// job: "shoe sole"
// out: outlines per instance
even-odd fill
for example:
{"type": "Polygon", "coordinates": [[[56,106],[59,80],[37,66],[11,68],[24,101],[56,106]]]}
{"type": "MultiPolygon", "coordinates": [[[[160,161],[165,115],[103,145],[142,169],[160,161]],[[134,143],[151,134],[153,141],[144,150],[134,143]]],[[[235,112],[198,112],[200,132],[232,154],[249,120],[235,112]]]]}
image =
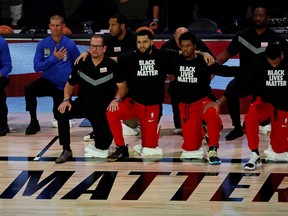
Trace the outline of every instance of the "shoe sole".
{"type": "Polygon", "coordinates": [[[98,156],[100,155],[96,156],[93,154],[86,152],[84,155],[85,158],[102,158],[103,159],[108,157],[106,156],[107,157],[98,156]]]}
{"type": "Polygon", "coordinates": [[[123,160],[129,158],[129,155],[127,156],[128,155],[117,158],[111,158],[107,157],[107,161],[110,162],[114,162],[123,160]]]}
{"type": "Polygon", "coordinates": [[[254,170],[257,168],[262,166],[262,163],[258,163],[254,165],[256,166],[254,167],[248,167],[244,166],[244,170],[251,170],[249,171],[254,170]]]}
{"type": "Polygon", "coordinates": [[[234,136],[232,140],[232,138],[228,138],[228,140],[225,136],[226,141],[230,141],[234,140],[243,136],[244,134],[241,135],[234,138],[234,136]]]}
{"type": "Polygon", "coordinates": [[[215,161],[213,162],[208,159],[207,159],[209,164],[212,165],[220,165],[221,164],[221,160],[219,161],[215,161]]]}
{"type": "Polygon", "coordinates": [[[34,133],[29,132],[25,132],[26,135],[34,135],[38,132],[40,131],[41,130],[37,131],[34,133]]]}
{"type": "Polygon", "coordinates": [[[65,161],[61,161],[59,162],[55,161],[55,164],[61,164],[66,162],[72,159],[74,157],[72,156],[68,157],[65,161]]]}

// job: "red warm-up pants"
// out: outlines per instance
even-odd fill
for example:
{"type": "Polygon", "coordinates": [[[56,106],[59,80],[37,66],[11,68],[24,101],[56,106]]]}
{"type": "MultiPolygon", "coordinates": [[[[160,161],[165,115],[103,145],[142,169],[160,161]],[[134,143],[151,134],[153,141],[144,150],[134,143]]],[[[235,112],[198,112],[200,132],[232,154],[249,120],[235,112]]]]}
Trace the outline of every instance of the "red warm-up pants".
{"type": "Polygon", "coordinates": [[[288,112],[286,111],[276,110],[271,104],[263,102],[259,96],[253,103],[249,108],[248,112],[245,116],[245,123],[246,133],[248,144],[249,150],[255,150],[259,148],[259,125],[261,122],[270,118],[271,120],[271,126],[270,143],[274,151],[278,153],[288,152],[288,112]]]}
{"type": "Polygon", "coordinates": [[[117,146],[121,146],[125,145],[124,137],[123,137],[121,120],[125,120],[132,119],[137,117],[139,119],[141,134],[142,143],[142,147],[155,148],[158,146],[159,132],[160,129],[158,125],[162,112],[162,108],[161,104],[157,105],[150,105],[146,106],[138,103],[134,101],[130,98],[127,98],[120,102],[119,103],[119,110],[112,112],[109,111],[106,113],[110,128],[114,138],[114,141],[117,146]]]}
{"type": "Polygon", "coordinates": [[[204,107],[207,103],[212,102],[208,97],[189,104],[183,103],[179,103],[181,122],[184,142],[181,148],[187,151],[191,151],[198,150],[202,143],[203,138],[202,125],[203,119],[207,124],[207,131],[209,138],[209,146],[215,146],[219,147],[220,132],[222,127],[222,121],[219,115],[221,110],[217,110],[213,107],[209,108],[204,112],[204,107]]]}

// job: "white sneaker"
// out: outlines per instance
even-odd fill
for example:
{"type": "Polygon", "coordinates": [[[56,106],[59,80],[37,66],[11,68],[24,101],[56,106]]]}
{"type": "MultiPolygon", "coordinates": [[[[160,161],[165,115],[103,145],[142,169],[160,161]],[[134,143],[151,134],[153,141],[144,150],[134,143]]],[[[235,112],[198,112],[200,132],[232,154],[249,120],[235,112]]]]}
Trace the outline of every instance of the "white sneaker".
{"type": "Polygon", "coordinates": [[[162,149],[158,147],[154,148],[143,147],[142,150],[141,154],[139,155],[144,156],[150,156],[159,155],[163,155],[163,153],[162,149]]]}
{"type": "Polygon", "coordinates": [[[136,136],[140,133],[140,129],[138,128],[134,128],[136,129],[132,128],[129,127],[123,123],[122,124],[122,131],[123,135],[130,136],[136,136]]]}
{"type": "Polygon", "coordinates": [[[140,156],[142,152],[142,150],[143,148],[141,144],[138,144],[134,146],[133,148],[140,156]]]}
{"type": "Polygon", "coordinates": [[[107,158],[109,154],[109,150],[108,149],[106,150],[97,149],[94,144],[89,144],[89,145],[85,147],[84,151],[85,151],[84,157],[102,158],[107,158]]]}
{"type": "Polygon", "coordinates": [[[260,167],[262,164],[260,156],[258,155],[254,152],[252,152],[250,156],[250,157],[249,161],[245,164],[244,169],[247,170],[254,170],[257,168],[255,167],[260,167]]]}
{"type": "Polygon", "coordinates": [[[182,128],[177,128],[173,129],[172,133],[175,135],[182,135],[182,128]]]}
{"type": "Polygon", "coordinates": [[[278,153],[274,152],[274,151],[271,145],[269,143],[268,149],[264,150],[264,152],[266,155],[266,160],[278,162],[282,161],[284,162],[288,161],[288,152],[278,153]]]}
{"type": "Polygon", "coordinates": [[[180,159],[203,159],[205,157],[206,153],[206,151],[204,147],[202,145],[198,150],[190,151],[183,150],[181,156],[180,154],[180,159]]]}
{"type": "Polygon", "coordinates": [[[259,126],[259,133],[264,134],[268,134],[266,133],[271,132],[271,124],[270,124],[263,126],[259,126]]]}
{"type": "MultiPolygon", "coordinates": [[[[50,121],[51,127],[54,128],[58,128],[58,121],[55,119],[54,119],[50,121]]],[[[71,119],[69,120],[70,128],[74,127],[75,124],[71,119]]]]}

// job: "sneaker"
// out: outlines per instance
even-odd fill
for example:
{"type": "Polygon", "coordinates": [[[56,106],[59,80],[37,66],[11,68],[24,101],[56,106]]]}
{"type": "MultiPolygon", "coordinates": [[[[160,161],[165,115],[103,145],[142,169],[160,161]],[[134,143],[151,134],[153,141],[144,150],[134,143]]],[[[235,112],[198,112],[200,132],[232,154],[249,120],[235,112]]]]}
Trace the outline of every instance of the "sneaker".
{"type": "MultiPolygon", "coordinates": [[[[58,121],[55,119],[54,119],[50,121],[50,124],[52,128],[58,128],[58,121]]],[[[74,123],[70,118],[69,122],[70,128],[74,127],[75,124],[74,123]]]]}
{"type": "Polygon", "coordinates": [[[123,159],[128,158],[129,156],[128,146],[126,145],[124,146],[117,146],[115,152],[114,152],[110,155],[108,156],[107,161],[112,162],[123,159]]]}
{"type": "Polygon", "coordinates": [[[288,154],[287,152],[279,153],[274,152],[274,151],[271,145],[269,145],[268,149],[264,150],[265,155],[266,153],[266,158],[264,159],[271,161],[280,162],[284,162],[288,161],[288,154]]]}
{"type": "Polygon", "coordinates": [[[94,136],[93,130],[91,133],[87,134],[83,137],[83,141],[88,142],[94,141],[95,134],[94,136]]]}
{"type": "Polygon", "coordinates": [[[128,136],[135,136],[139,135],[140,131],[140,129],[138,128],[131,128],[126,125],[123,123],[122,124],[122,131],[123,135],[128,136]]]}
{"type": "Polygon", "coordinates": [[[84,157],[102,158],[107,158],[109,154],[109,150],[107,149],[108,150],[103,150],[96,148],[94,144],[89,144],[89,145],[85,147],[84,151],[85,151],[84,157]]]}
{"type": "Polygon", "coordinates": [[[34,120],[33,121],[32,120],[26,129],[26,130],[25,134],[27,135],[31,135],[36,134],[39,130],[40,132],[40,126],[38,120],[34,120]]]}
{"type": "Polygon", "coordinates": [[[267,133],[271,132],[271,124],[267,124],[269,125],[261,126],[260,124],[259,129],[259,133],[263,134],[267,134],[267,133]]]}
{"type": "Polygon", "coordinates": [[[140,156],[142,154],[142,150],[143,148],[141,144],[138,144],[134,146],[133,148],[140,156]]]}
{"type": "Polygon", "coordinates": [[[244,133],[241,127],[239,128],[235,128],[226,135],[225,138],[227,141],[233,140],[238,138],[242,136],[243,136],[244,133]]]}
{"type": "Polygon", "coordinates": [[[162,149],[158,147],[154,148],[143,147],[142,150],[141,154],[139,155],[144,156],[150,156],[159,155],[163,155],[163,153],[162,149]]]}
{"type": "Polygon", "coordinates": [[[175,135],[182,135],[182,128],[177,128],[173,129],[172,133],[175,135]]]}
{"type": "Polygon", "coordinates": [[[180,154],[180,159],[203,159],[205,156],[205,149],[202,145],[198,150],[190,151],[183,150],[181,156],[180,154]]]}
{"type": "Polygon", "coordinates": [[[208,152],[208,159],[207,157],[209,164],[213,165],[217,165],[221,164],[221,161],[217,154],[217,148],[211,148],[213,149],[209,149],[208,152]]]}
{"type": "Polygon", "coordinates": [[[7,124],[5,127],[0,127],[0,136],[5,136],[8,132],[9,134],[10,130],[7,124]]]}
{"type": "Polygon", "coordinates": [[[260,167],[262,164],[260,156],[257,153],[253,152],[252,152],[250,156],[250,157],[249,161],[245,164],[244,169],[247,170],[254,170],[257,168],[255,167],[260,167]]]}
{"type": "Polygon", "coordinates": [[[61,154],[55,161],[56,164],[60,164],[66,162],[69,158],[70,160],[73,156],[72,151],[64,150],[63,151],[61,154]]]}

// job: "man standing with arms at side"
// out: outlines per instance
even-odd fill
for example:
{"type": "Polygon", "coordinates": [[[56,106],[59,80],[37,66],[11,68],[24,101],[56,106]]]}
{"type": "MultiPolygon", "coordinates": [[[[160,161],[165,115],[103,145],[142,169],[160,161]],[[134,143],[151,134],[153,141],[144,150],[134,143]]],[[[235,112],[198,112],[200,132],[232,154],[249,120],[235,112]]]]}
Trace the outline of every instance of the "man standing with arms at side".
{"type": "Polygon", "coordinates": [[[10,73],[12,69],[12,65],[10,53],[8,44],[4,38],[0,36],[0,136],[5,136],[8,132],[9,134],[10,130],[8,126],[8,121],[7,117],[8,113],[8,109],[6,101],[7,96],[6,98],[5,88],[8,86],[9,82],[9,73],[10,73]]]}
{"type": "Polygon", "coordinates": [[[42,72],[42,76],[38,79],[33,81],[25,86],[25,91],[26,109],[29,113],[31,118],[30,123],[25,132],[28,135],[36,134],[41,129],[37,118],[37,97],[51,96],[53,99],[53,108],[54,118],[56,118],[55,114],[59,105],[63,99],[63,90],[66,82],[72,70],[73,63],[80,54],[79,50],[74,42],[63,34],[64,23],[63,16],[55,15],[50,18],[49,30],[50,28],[52,34],[41,41],[37,46],[34,58],[34,68],[36,72],[42,72]]]}
{"type": "MultiPolygon", "coordinates": [[[[275,32],[268,28],[269,12],[266,7],[261,5],[262,6],[258,6],[254,9],[253,22],[253,26],[246,29],[237,33],[234,37],[231,42],[226,49],[226,50],[219,54],[216,58],[218,62],[223,64],[230,58],[238,54],[240,55],[240,66],[248,65],[259,56],[264,54],[265,48],[271,43],[279,43],[281,46],[286,47],[284,50],[288,50],[288,45],[285,39],[283,38],[275,32]]],[[[238,76],[228,83],[224,96],[227,100],[227,106],[232,122],[234,129],[228,133],[225,137],[227,141],[233,140],[239,137],[243,136],[243,132],[241,124],[240,115],[240,98],[245,97],[251,95],[251,86],[247,88],[243,89],[237,88],[238,76]]],[[[283,55],[287,57],[287,52],[283,55]]]]}
{"type": "MultiPolygon", "coordinates": [[[[109,148],[113,139],[107,120],[106,115],[106,109],[117,110],[119,101],[126,95],[127,91],[126,83],[124,80],[123,72],[116,62],[108,57],[104,56],[106,49],[106,45],[103,36],[99,35],[93,35],[90,41],[90,53],[85,61],[81,61],[76,65],[74,66],[71,74],[65,86],[64,93],[64,99],[58,108],[58,124],[59,142],[63,149],[61,155],[56,159],[55,164],[65,163],[68,159],[72,158],[72,151],[70,145],[70,134],[69,119],[74,118],[87,118],[92,125],[93,130],[95,134],[94,140],[95,144],[89,144],[85,149],[85,157],[106,158],[108,157],[109,148]],[[71,101],[71,97],[76,84],[79,84],[78,97],[73,101],[71,101]]],[[[129,157],[128,149],[127,146],[123,152],[123,157],[129,157]]]]}

